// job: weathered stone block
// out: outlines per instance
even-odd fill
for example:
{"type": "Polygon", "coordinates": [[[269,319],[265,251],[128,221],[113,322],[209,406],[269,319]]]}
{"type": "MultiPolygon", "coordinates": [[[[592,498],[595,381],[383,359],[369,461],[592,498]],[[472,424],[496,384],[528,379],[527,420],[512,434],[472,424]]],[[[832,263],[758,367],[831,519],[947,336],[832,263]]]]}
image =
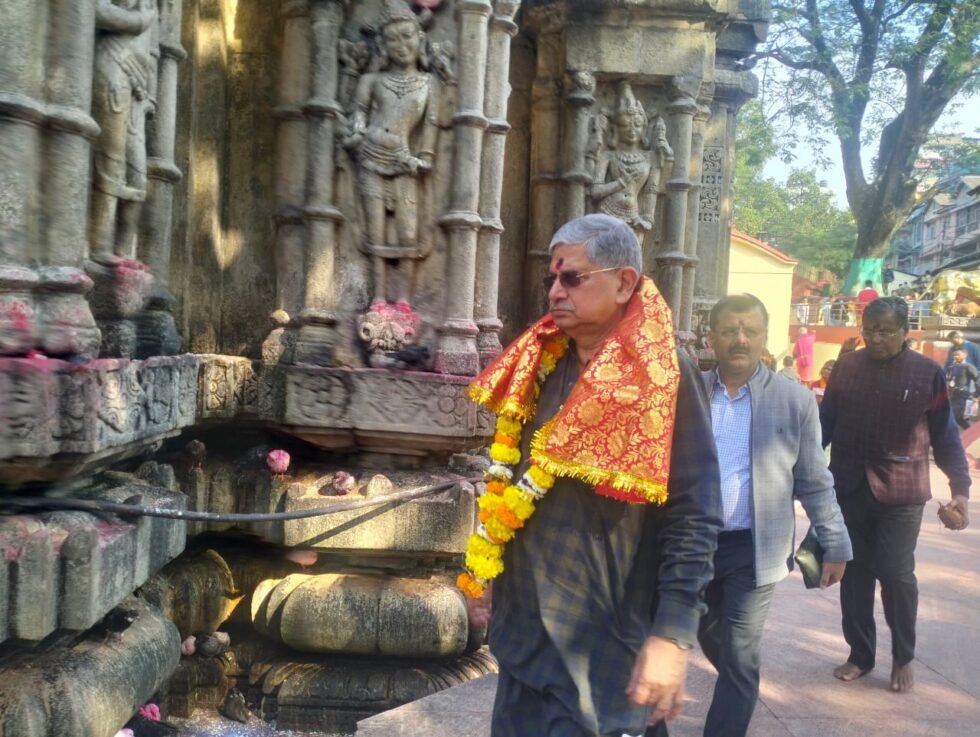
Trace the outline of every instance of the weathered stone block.
{"type": "Polygon", "coordinates": [[[280,582],[262,582],[253,597],[253,622],[258,630],[294,649],[309,652],[327,652],[422,657],[442,657],[460,655],[467,645],[468,627],[465,606],[460,594],[449,581],[435,578],[427,580],[342,574],[305,575],[298,573],[280,582]]]}
{"type": "MultiPolygon", "coordinates": [[[[183,636],[199,632],[214,632],[231,616],[254,583],[250,581],[241,586],[224,556],[213,550],[207,549],[175,560],[148,581],[142,588],[143,596],[154,604],[176,625],[183,636]]],[[[253,557],[250,563],[256,570],[256,576],[268,571],[267,560],[253,557]]]]}
{"type": "Polygon", "coordinates": [[[232,356],[205,354],[200,357],[202,362],[198,388],[198,414],[201,420],[226,419],[258,413],[258,384],[256,363],[250,359],[232,356]]]}
{"type": "Polygon", "coordinates": [[[295,657],[253,663],[249,692],[253,706],[267,719],[275,719],[278,729],[305,731],[309,730],[348,733],[355,732],[357,721],[496,671],[496,663],[487,649],[471,654],[434,661],[375,658],[368,659],[325,657],[297,662],[295,657]]]}
{"type": "Polygon", "coordinates": [[[119,638],[106,642],[96,635],[68,648],[54,648],[36,654],[0,671],[0,735],[16,737],[111,737],[166,680],[176,667],[180,657],[180,642],[176,628],[155,609],[137,598],[125,599],[125,606],[138,612],[136,620],[119,638]]]}
{"type": "MultiPolygon", "coordinates": [[[[463,554],[469,536],[475,528],[475,510],[472,491],[461,486],[427,497],[398,504],[391,504],[280,523],[283,531],[282,544],[291,547],[304,547],[322,550],[382,550],[388,553],[412,553],[463,554]]],[[[268,508],[289,511],[316,508],[344,502],[352,497],[325,497],[308,488],[306,495],[287,495],[268,508]]],[[[415,473],[387,473],[393,484],[392,492],[439,482],[430,474],[415,473]]]]}
{"type": "Polygon", "coordinates": [[[0,405],[0,462],[0,484],[59,479],[136,452],[146,444],[174,434],[195,421],[196,386],[199,361],[196,356],[184,355],[136,362],[120,359],[100,359],[77,364],[58,360],[0,358],[0,395],[9,399],[0,405]]]}
{"type": "MultiPolygon", "coordinates": [[[[39,641],[57,629],[83,630],[92,626],[130,592],[164,564],[183,550],[184,538],[182,523],[175,520],[142,518],[134,522],[125,522],[109,515],[97,516],[82,512],[58,512],[32,516],[26,515],[0,518],[0,544],[5,552],[5,566],[0,577],[0,590],[6,589],[8,623],[0,628],[0,640],[11,637],[39,641]]],[[[138,493],[143,505],[179,509],[184,508],[185,500],[182,494],[147,486],[125,485],[109,489],[97,488],[78,492],[79,497],[119,502],[138,493]]]]}

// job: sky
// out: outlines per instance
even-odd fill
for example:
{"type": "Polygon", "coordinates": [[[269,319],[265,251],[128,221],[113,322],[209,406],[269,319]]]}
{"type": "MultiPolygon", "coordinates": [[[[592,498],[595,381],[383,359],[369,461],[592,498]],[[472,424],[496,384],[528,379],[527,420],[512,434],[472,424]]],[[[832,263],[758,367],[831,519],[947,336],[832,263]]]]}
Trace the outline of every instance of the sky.
{"type": "MultiPolygon", "coordinates": [[[[764,167],[764,175],[783,182],[792,169],[816,169],[818,178],[825,180],[827,187],[835,193],[838,204],[842,209],[847,208],[843,170],[840,160],[840,150],[835,138],[828,143],[831,149],[828,153],[833,162],[832,168],[820,169],[814,162],[813,151],[803,144],[795,150],[797,157],[789,166],[775,157],[764,167]]],[[[980,96],[975,96],[962,102],[953,112],[947,111],[937,124],[935,132],[952,133],[968,136],[980,136],[980,96]]],[[[874,153],[874,147],[868,147],[865,152],[866,174],[869,162],[874,153]]]]}

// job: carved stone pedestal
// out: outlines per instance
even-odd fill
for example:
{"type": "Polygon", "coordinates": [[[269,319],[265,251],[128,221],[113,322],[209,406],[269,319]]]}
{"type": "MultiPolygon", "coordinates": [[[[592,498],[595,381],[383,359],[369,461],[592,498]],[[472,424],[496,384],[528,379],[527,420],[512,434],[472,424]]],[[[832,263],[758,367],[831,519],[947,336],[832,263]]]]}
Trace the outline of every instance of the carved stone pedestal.
{"type": "Polygon", "coordinates": [[[165,289],[153,288],[144,310],[139,313],[135,319],[135,323],[137,343],[135,357],[141,359],[163,355],[174,355],[180,351],[183,341],[177,330],[173,312],[177,300],[165,289]]]}
{"type": "Polygon", "coordinates": [[[33,348],[36,320],[32,292],[38,281],[38,277],[32,270],[22,267],[0,264],[0,355],[24,355],[33,348]]]}
{"type": "Polygon", "coordinates": [[[93,287],[93,281],[79,269],[67,267],[44,267],[39,270],[40,279],[36,299],[38,343],[43,351],[49,355],[94,357],[98,354],[101,336],[86,299],[86,295],[93,287]]]}
{"type": "Polygon", "coordinates": [[[86,264],[86,270],[96,285],[90,300],[93,313],[102,331],[102,342],[101,355],[105,357],[131,358],[136,355],[138,345],[136,317],[143,308],[148,298],[153,279],[145,265],[135,261],[113,258],[100,261],[91,261],[86,264]]]}

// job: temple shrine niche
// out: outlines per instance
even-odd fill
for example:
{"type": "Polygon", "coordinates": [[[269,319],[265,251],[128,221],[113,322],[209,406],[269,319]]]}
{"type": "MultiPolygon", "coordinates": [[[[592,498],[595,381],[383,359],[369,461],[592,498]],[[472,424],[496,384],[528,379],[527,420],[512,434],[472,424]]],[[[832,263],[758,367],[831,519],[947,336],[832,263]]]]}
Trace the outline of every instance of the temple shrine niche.
{"type": "Polygon", "coordinates": [[[751,0],[41,0],[4,5],[0,34],[0,395],[0,537],[8,553],[0,568],[0,644],[0,734],[110,736],[149,701],[175,720],[234,699],[279,729],[353,731],[357,720],[495,669],[483,631],[471,631],[455,578],[476,520],[474,503],[494,419],[467,399],[467,384],[545,305],[540,288],[550,236],[562,222],[586,212],[605,212],[628,222],[642,242],[646,266],[669,302],[680,341],[690,341],[704,312],[725,289],[736,114],[756,86],[742,62],[767,32],[768,2],[751,0]]]}

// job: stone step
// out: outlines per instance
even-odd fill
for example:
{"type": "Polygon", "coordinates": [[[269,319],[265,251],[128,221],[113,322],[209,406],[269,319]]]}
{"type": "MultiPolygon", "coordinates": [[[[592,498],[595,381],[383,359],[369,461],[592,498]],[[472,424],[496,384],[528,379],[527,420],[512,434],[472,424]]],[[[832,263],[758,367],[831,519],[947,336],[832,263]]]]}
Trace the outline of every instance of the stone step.
{"type": "Polygon", "coordinates": [[[497,683],[497,674],[489,674],[457,686],[447,689],[369,718],[358,721],[356,737],[416,737],[421,734],[430,737],[489,737],[491,716],[497,683]]]}
{"type": "MultiPolygon", "coordinates": [[[[90,628],[122,599],[185,549],[184,523],[178,520],[144,517],[128,523],[112,515],[95,515],[83,512],[62,511],[27,515],[14,515],[0,518],[0,547],[4,552],[0,565],[0,600],[7,605],[0,608],[0,642],[9,638],[38,641],[59,629],[78,631],[90,628]]],[[[137,483],[124,483],[77,492],[80,498],[119,502],[136,495],[142,496],[141,505],[173,509],[186,509],[186,497],[181,493],[137,483]]]]}
{"type": "Polygon", "coordinates": [[[112,737],[161,686],[174,670],[180,657],[180,642],[176,628],[156,609],[137,597],[132,596],[123,600],[122,606],[136,613],[134,621],[122,633],[91,632],[69,647],[25,648],[8,654],[0,673],[0,735],[17,737],[112,737]]]}

